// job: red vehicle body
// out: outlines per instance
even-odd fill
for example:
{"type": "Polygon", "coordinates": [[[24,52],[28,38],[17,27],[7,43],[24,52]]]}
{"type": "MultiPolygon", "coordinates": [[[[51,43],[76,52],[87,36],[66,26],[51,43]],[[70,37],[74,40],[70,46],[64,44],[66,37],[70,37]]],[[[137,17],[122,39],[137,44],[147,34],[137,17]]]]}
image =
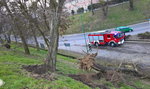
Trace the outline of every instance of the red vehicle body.
{"type": "Polygon", "coordinates": [[[94,46],[105,45],[116,46],[124,43],[125,34],[123,32],[117,31],[110,31],[110,32],[96,33],[94,33],[88,34],[89,41],[89,45],[96,45],[94,46]]]}

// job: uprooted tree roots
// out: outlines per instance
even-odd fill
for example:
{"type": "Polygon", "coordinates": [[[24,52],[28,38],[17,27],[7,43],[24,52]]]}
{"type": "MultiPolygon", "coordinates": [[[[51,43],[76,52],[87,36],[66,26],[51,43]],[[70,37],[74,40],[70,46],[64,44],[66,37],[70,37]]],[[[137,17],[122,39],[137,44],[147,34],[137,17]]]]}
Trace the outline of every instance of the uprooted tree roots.
{"type": "Polygon", "coordinates": [[[79,64],[81,69],[86,70],[91,70],[93,65],[94,65],[95,59],[94,59],[97,55],[97,53],[93,54],[88,54],[82,58],[78,59],[80,60],[79,64]]]}
{"type": "Polygon", "coordinates": [[[80,68],[84,70],[88,70],[88,71],[92,69],[97,70],[100,72],[96,74],[97,78],[99,75],[99,79],[101,77],[105,77],[106,79],[106,80],[114,82],[117,82],[118,80],[122,80],[122,78],[120,74],[114,70],[109,70],[106,68],[104,68],[104,67],[100,65],[96,65],[95,60],[96,55],[97,57],[97,53],[93,53],[91,54],[87,53],[85,57],[84,55],[84,57],[79,59],[80,63],[79,61],[80,68]]]}
{"type": "Polygon", "coordinates": [[[124,66],[124,63],[120,63],[119,67],[117,68],[112,67],[108,67],[95,63],[95,58],[97,55],[97,53],[91,53],[93,54],[86,53],[86,55],[84,57],[79,59],[79,65],[81,69],[85,70],[89,70],[93,69],[100,72],[101,73],[102,73],[106,76],[103,76],[107,79],[106,80],[113,82],[117,82],[117,80],[121,80],[122,81],[124,80],[122,76],[120,75],[123,73],[130,74],[137,77],[143,77],[150,78],[150,76],[147,76],[147,74],[143,74],[147,72],[142,72],[146,69],[141,70],[141,66],[139,65],[135,65],[131,63],[127,63],[127,65],[134,67],[132,69],[123,67],[121,66],[124,66]]]}

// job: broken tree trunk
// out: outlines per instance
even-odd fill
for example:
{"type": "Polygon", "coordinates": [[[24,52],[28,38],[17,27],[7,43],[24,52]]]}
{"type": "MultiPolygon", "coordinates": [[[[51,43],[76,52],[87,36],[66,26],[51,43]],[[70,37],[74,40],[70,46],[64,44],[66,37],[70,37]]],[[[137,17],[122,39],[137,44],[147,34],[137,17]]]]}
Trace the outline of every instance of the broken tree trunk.
{"type": "Polygon", "coordinates": [[[125,73],[126,74],[130,74],[134,76],[145,78],[150,78],[150,74],[149,76],[145,71],[144,73],[145,70],[148,71],[145,69],[141,69],[140,65],[136,65],[136,66],[133,64],[132,63],[133,69],[126,68],[120,67],[119,68],[113,67],[108,67],[95,63],[95,58],[97,55],[97,53],[93,54],[89,54],[87,53],[84,57],[79,59],[80,63],[79,61],[80,67],[81,69],[85,70],[89,70],[93,69],[97,71],[99,71],[103,73],[105,73],[109,71],[113,71],[125,73]]]}
{"type": "Polygon", "coordinates": [[[106,67],[102,65],[94,63],[92,67],[94,70],[104,72],[104,73],[110,70],[116,71],[117,70],[119,72],[121,72],[134,75],[135,76],[141,77],[143,75],[137,71],[133,69],[121,68],[117,69],[119,68],[110,67],[106,67]]]}

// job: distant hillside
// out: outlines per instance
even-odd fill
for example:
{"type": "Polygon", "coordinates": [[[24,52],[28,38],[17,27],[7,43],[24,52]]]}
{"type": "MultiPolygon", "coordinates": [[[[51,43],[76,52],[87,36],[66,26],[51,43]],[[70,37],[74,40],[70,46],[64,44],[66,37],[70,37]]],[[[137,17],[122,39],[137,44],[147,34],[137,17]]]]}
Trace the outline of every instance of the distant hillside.
{"type": "Polygon", "coordinates": [[[84,24],[83,29],[84,27],[85,32],[92,31],[96,31],[106,29],[113,28],[118,26],[122,26],[129,25],[141,22],[146,21],[146,19],[150,18],[150,0],[134,0],[135,11],[129,11],[129,4],[128,2],[111,7],[109,7],[109,10],[107,19],[104,20],[102,15],[102,11],[101,9],[95,10],[95,14],[96,15],[92,16],[91,12],[89,12],[72,16],[68,17],[72,20],[72,25],[70,27],[67,31],[66,34],[76,33],[80,33],[82,32],[81,28],[82,28],[81,22],[82,23],[84,24]]]}

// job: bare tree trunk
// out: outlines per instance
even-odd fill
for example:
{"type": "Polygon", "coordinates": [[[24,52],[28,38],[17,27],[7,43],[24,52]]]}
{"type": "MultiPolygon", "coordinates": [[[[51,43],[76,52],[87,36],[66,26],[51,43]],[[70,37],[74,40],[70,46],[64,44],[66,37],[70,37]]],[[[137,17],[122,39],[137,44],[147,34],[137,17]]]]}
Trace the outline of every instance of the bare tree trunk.
{"type": "Polygon", "coordinates": [[[11,43],[11,40],[9,32],[8,34],[3,34],[6,42],[9,43],[11,43]]]}
{"type": "Polygon", "coordinates": [[[18,43],[17,39],[17,35],[15,33],[14,29],[12,30],[13,34],[14,38],[15,38],[15,42],[18,43]]]}
{"type": "Polygon", "coordinates": [[[56,61],[58,46],[58,41],[59,37],[58,30],[58,25],[59,23],[57,19],[59,18],[55,17],[51,20],[50,28],[51,26],[50,33],[50,44],[48,48],[47,64],[47,67],[51,68],[51,70],[53,73],[56,69],[56,61]]]}
{"type": "Polygon", "coordinates": [[[37,22],[33,22],[31,19],[30,23],[31,21],[35,26],[42,36],[46,45],[49,46],[49,41],[46,37],[44,33],[42,31],[38,25],[38,23],[37,22]]]}
{"type": "Polygon", "coordinates": [[[105,2],[104,3],[102,7],[103,14],[103,18],[106,19],[108,14],[108,0],[105,2]]]}
{"type": "Polygon", "coordinates": [[[0,35],[0,43],[3,44],[4,42],[2,38],[1,37],[0,35]]]}
{"type": "Polygon", "coordinates": [[[47,65],[50,66],[51,69],[52,67],[51,71],[54,72],[56,71],[56,63],[57,59],[56,61],[57,57],[56,59],[57,55],[58,47],[59,33],[58,29],[59,29],[60,22],[60,18],[62,10],[62,6],[63,6],[65,0],[59,0],[59,5],[57,10],[55,6],[56,2],[54,0],[50,2],[52,4],[50,5],[53,12],[53,14],[51,16],[52,19],[51,20],[49,28],[50,26],[50,44],[48,48],[48,53],[49,51],[47,59],[47,65]]]}
{"type": "Polygon", "coordinates": [[[31,27],[32,34],[33,32],[33,37],[36,45],[37,51],[39,51],[39,47],[40,49],[39,44],[37,38],[35,34],[35,32],[31,27]]]}
{"type": "Polygon", "coordinates": [[[7,41],[7,37],[6,34],[3,34],[5,39],[5,41],[7,41]]]}
{"type": "Polygon", "coordinates": [[[15,42],[18,43],[17,36],[15,35],[14,34],[15,42]]]}
{"type": "Polygon", "coordinates": [[[94,11],[93,4],[93,0],[91,0],[91,5],[92,15],[94,15],[94,11]]]}
{"type": "Polygon", "coordinates": [[[19,34],[22,41],[25,53],[29,55],[30,53],[26,40],[24,36],[23,35],[22,31],[18,29],[19,34]]]}
{"type": "Polygon", "coordinates": [[[103,14],[103,18],[106,19],[108,14],[108,6],[107,5],[102,7],[103,14]]]}
{"type": "Polygon", "coordinates": [[[11,32],[7,34],[7,43],[11,43],[11,39],[10,35],[11,37],[11,32]]]}
{"type": "Polygon", "coordinates": [[[133,0],[129,0],[129,7],[131,8],[129,8],[131,11],[134,10],[134,7],[133,3],[134,1],[133,0]]]}

